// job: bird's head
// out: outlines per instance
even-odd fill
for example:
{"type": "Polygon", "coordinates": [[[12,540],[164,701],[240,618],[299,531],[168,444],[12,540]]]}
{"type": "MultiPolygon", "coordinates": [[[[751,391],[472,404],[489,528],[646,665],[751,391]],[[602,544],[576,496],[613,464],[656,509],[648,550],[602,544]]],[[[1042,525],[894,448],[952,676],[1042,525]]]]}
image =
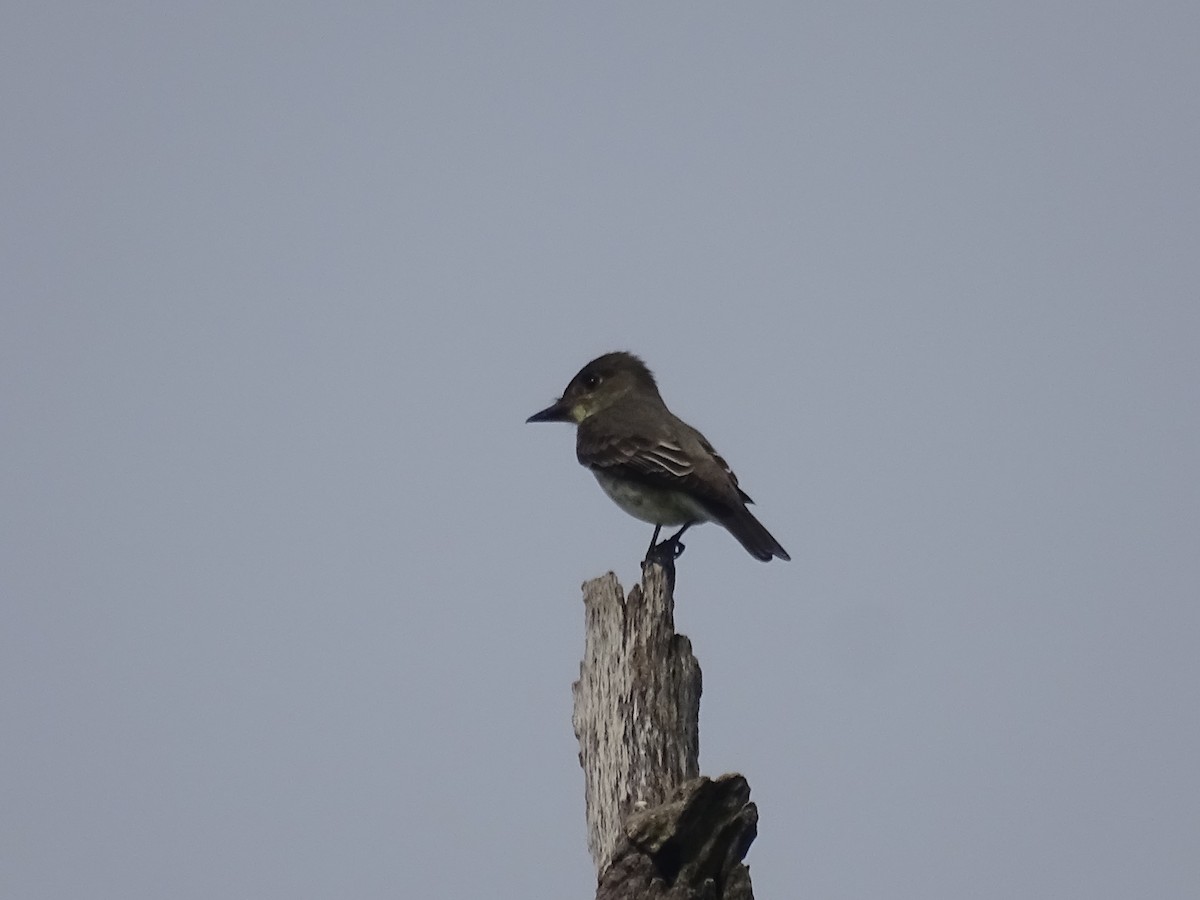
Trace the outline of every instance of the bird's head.
{"type": "Polygon", "coordinates": [[[561,421],[579,423],[632,394],[659,396],[653,375],[643,362],[631,353],[621,351],[606,354],[590,362],[571,380],[560,399],[549,407],[531,416],[526,422],[561,421]]]}

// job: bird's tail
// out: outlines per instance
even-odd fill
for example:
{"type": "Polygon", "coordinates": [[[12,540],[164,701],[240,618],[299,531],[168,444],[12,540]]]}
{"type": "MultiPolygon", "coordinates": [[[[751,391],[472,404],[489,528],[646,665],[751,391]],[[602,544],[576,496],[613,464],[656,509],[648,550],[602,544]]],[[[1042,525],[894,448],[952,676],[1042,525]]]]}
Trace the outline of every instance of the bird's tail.
{"type": "Polygon", "coordinates": [[[790,560],[790,556],[778,542],[746,507],[742,506],[721,517],[720,522],[745,548],[750,554],[762,561],[768,561],[775,557],[785,560],[790,560]]]}

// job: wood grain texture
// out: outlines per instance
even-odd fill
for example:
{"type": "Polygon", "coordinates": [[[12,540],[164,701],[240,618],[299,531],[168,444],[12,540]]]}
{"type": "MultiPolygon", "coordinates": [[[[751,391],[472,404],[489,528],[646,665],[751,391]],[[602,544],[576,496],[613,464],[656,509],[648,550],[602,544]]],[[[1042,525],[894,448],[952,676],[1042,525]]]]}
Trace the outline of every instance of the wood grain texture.
{"type": "Polygon", "coordinates": [[[599,873],[612,854],[626,817],[636,807],[657,806],[678,786],[697,777],[699,749],[698,717],[702,675],[687,638],[674,633],[673,599],[663,567],[653,564],[645,566],[642,582],[625,599],[620,583],[612,573],[583,584],[586,626],[585,645],[579,680],[574,684],[574,723],[585,780],[589,851],[599,873]]]}
{"type": "Polygon", "coordinates": [[[627,598],[613,573],[583,584],[586,630],[579,680],[574,685],[574,724],[585,781],[588,844],[598,875],[598,899],[615,900],[718,898],[752,900],[748,870],[741,861],[756,834],[757,811],[749,799],[749,787],[740,775],[727,775],[715,781],[699,777],[699,712],[702,673],[687,638],[674,632],[673,575],[657,563],[644,564],[641,584],[632,588],[627,598]]]}

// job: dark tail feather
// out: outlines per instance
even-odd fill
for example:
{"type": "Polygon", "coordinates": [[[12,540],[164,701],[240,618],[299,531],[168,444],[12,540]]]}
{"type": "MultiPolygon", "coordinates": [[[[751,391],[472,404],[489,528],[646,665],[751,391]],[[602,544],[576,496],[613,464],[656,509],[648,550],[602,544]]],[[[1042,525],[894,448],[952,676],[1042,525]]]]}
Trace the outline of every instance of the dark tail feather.
{"type": "Polygon", "coordinates": [[[785,560],[790,560],[790,556],[777,541],[747,508],[743,507],[732,511],[720,519],[721,524],[742,544],[749,553],[759,560],[768,561],[775,557],[785,560]]]}

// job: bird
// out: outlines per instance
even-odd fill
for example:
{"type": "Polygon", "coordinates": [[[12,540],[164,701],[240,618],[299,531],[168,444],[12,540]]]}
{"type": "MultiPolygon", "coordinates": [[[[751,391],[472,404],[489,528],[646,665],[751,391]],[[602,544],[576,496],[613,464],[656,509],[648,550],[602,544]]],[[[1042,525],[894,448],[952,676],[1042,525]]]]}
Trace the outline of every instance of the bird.
{"type": "Polygon", "coordinates": [[[684,550],[680,538],[690,527],[703,522],[716,522],[729,531],[753,557],[762,561],[790,560],[789,554],[748,509],[751,499],[741,488],[732,470],[701,433],[674,415],[663,401],[653,374],[640,358],[627,351],[608,352],[586,364],[572,379],[558,400],[528,418],[526,422],[569,422],[577,425],[577,461],[591,471],[606,494],[626,513],[656,526],[645,558],[672,562],[684,550]],[[681,526],[674,535],[658,544],[662,526],[681,526]]]}

